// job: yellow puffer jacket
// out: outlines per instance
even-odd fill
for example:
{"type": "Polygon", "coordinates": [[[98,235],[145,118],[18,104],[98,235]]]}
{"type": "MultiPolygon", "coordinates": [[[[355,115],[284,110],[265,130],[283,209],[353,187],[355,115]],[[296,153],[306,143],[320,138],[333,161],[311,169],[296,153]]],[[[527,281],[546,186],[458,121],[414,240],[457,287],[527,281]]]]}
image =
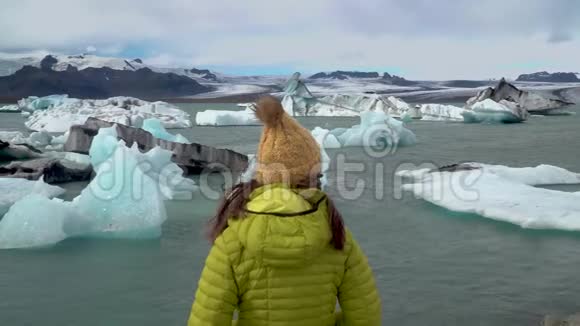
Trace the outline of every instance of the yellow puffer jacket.
{"type": "Polygon", "coordinates": [[[211,249],[201,276],[189,320],[188,326],[205,325],[231,325],[234,311],[238,311],[237,326],[286,325],[314,326],[335,325],[380,325],[381,315],[380,301],[372,273],[365,256],[347,229],[344,251],[335,250],[330,244],[331,232],[328,220],[326,197],[323,192],[312,189],[300,192],[281,185],[269,185],[254,190],[246,207],[247,213],[245,218],[236,220],[230,219],[228,227],[216,240],[211,249]],[[335,313],[338,299],[342,313],[335,313]]]}

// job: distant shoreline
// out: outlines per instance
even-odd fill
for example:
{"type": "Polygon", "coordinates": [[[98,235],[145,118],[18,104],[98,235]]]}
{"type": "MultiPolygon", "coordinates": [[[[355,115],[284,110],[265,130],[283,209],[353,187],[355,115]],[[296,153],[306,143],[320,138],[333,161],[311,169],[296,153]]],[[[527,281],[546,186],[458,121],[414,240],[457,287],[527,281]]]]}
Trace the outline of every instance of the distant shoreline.
{"type": "MultiPolygon", "coordinates": [[[[204,98],[185,97],[169,98],[152,98],[138,97],[141,99],[147,101],[162,101],[170,103],[238,103],[253,102],[257,100],[260,96],[271,94],[266,92],[264,93],[256,93],[246,94],[230,95],[218,97],[204,98]]],[[[0,96],[0,103],[18,103],[16,102],[22,98],[20,97],[6,97],[0,96]]],[[[122,96],[129,96],[127,95],[119,95],[122,96]]]]}

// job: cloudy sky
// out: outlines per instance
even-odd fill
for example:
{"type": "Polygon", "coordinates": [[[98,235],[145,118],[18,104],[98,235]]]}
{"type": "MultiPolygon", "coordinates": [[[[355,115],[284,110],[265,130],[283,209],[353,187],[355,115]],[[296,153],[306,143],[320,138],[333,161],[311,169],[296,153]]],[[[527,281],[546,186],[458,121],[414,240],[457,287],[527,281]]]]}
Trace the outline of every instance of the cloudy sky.
{"type": "Polygon", "coordinates": [[[294,71],[311,72],[341,69],[385,71],[413,79],[479,79],[516,76],[520,73],[542,70],[580,72],[580,1],[572,0],[293,0],[62,0],[0,0],[0,52],[20,53],[38,51],[72,54],[87,52],[108,56],[139,57],[154,65],[208,68],[227,73],[244,74],[286,74],[294,71]]]}

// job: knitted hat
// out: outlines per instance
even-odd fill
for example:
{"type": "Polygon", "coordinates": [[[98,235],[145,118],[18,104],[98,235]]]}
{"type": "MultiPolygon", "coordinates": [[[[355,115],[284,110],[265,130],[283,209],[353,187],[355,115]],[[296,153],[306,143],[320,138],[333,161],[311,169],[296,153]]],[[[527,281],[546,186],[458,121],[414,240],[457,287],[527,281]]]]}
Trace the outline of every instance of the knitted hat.
{"type": "Polygon", "coordinates": [[[264,96],[257,102],[256,117],[264,123],[257,156],[257,167],[255,179],[262,184],[283,183],[294,185],[299,185],[317,178],[320,172],[321,158],[319,146],[309,131],[303,127],[293,118],[285,112],[279,100],[271,96],[264,96]]]}

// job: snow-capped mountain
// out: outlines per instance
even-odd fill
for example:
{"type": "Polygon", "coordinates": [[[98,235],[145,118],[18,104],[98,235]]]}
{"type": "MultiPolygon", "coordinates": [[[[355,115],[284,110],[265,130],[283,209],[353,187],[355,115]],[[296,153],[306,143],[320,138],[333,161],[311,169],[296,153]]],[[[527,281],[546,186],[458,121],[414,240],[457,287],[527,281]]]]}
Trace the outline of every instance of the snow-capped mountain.
{"type": "MultiPolygon", "coordinates": [[[[65,94],[82,98],[115,96],[120,95],[141,97],[149,99],[185,98],[205,99],[226,98],[233,101],[249,101],[262,94],[271,93],[281,95],[288,76],[261,75],[251,76],[239,76],[222,74],[206,69],[191,67],[157,67],[139,59],[105,57],[92,54],[70,55],[47,55],[44,51],[23,55],[0,53],[0,98],[10,99],[32,95],[65,94]]],[[[411,81],[401,77],[387,73],[351,71],[338,71],[314,74],[305,80],[313,94],[320,96],[338,94],[354,94],[371,93],[395,95],[413,101],[438,101],[467,99],[491,83],[491,81],[464,80],[446,81],[411,81]]],[[[544,88],[551,92],[555,89],[573,86],[580,80],[580,73],[562,73],[550,74],[546,72],[532,74],[520,76],[520,79],[531,79],[537,82],[517,81],[524,88],[544,88]],[[561,78],[574,81],[566,83],[561,78]]]]}
{"type": "MultiPolygon", "coordinates": [[[[116,70],[128,70],[135,71],[144,68],[148,68],[155,72],[166,73],[174,73],[180,75],[189,77],[199,82],[218,82],[221,75],[207,69],[187,68],[164,68],[148,65],[140,59],[129,59],[114,57],[106,57],[89,54],[69,55],[50,54],[54,62],[50,68],[55,71],[65,71],[71,67],[81,70],[89,68],[100,68],[107,67],[116,70]]],[[[9,76],[25,66],[40,67],[40,62],[49,54],[43,53],[21,56],[0,53],[0,76],[9,76]]]]}
{"type": "Polygon", "coordinates": [[[46,53],[33,53],[29,54],[19,55],[4,53],[0,53],[0,76],[6,76],[11,75],[25,66],[29,66],[40,67],[40,62],[45,55],[46,57],[46,53]]]}
{"type": "MultiPolygon", "coordinates": [[[[87,68],[97,68],[108,67],[115,70],[136,70],[147,67],[140,59],[135,59],[129,60],[121,58],[109,57],[104,57],[87,54],[79,55],[49,55],[55,59],[51,68],[55,71],[66,71],[70,65],[79,70],[83,70],[87,68]]],[[[25,66],[40,67],[40,62],[49,54],[40,54],[21,57],[10,55],[0,53],[0,76],[4,76],[11,75],[25,66]]]]}
{"type": "Polygon", "coordinates": [[[191,78],[201,83],[206,83],[221,82],[225,76],[222,74],[211,71],[207,69],[187,68],[162,68],[158,67],[150,66],[151,69],[158,72],[169,73],[173,73],[191,78]]]}
{"type": "Polygon", "coordinates": [[[523,74],[518,77],[515,81],[526,82],[541,82],[564,83],[571,83],[580,82],[580,77],[578,73],[566,72],[561,72],[549,73],[545,71],[541,71],[543,72],[539,72],[528,74],[523,74]]]}
{"type": "Polygon", "coordinates": [[[76,98],[105,98],[115,96],[130,96],[148,99],[170,98],[194,95],[214,91],[214,87],[203,85],[186,76],[169,73],[162,73],[154,71],[146,66],[139,60],[129,60],[91,56],[57,56],[47,55],[36,65],[25,65],[12,74],[0,77],[0,98],[20,98],[28,96],[44,96],[54,94],[66,94],[76,98]]]}
{"type": "Polygon", "coordinates": [[[128,60],[120,58],[109,57],[105,57],[83,54],[85,55],[72,55],[68,56],[62,55],[58,55],[54,56],[57,61],[52,67],[53,70],[58,71],[65,71],[70,66],[77,68],[79,71],[87,68],[97,68],[108,67],[115,70],[138,70],[147,67],[140,59],[136,59],[128,60]]]}
{"type": "Polygon", "coordinates": [[[350,79],[357,78],[355,79],[364,78],[379,78],[379,72],[371,72],[349,71],[343,71],[339,70],[332,72],[322,72],[316,73],[309,77],[309,79],[322,79],[345,80],[350,79]]]}
{"type": "Polygon", "coordinates": [[[392,75],[386,72],[381,75],[377,72],[348,71],[339,70],[332,72],[321,72],[311,75],[308,79],[312,81],[337,80],[343,81],[354,80],[365,80],[393,85],[404,86],[409,86],[416,85],[417,83],[395,75],[392,75]]]}

